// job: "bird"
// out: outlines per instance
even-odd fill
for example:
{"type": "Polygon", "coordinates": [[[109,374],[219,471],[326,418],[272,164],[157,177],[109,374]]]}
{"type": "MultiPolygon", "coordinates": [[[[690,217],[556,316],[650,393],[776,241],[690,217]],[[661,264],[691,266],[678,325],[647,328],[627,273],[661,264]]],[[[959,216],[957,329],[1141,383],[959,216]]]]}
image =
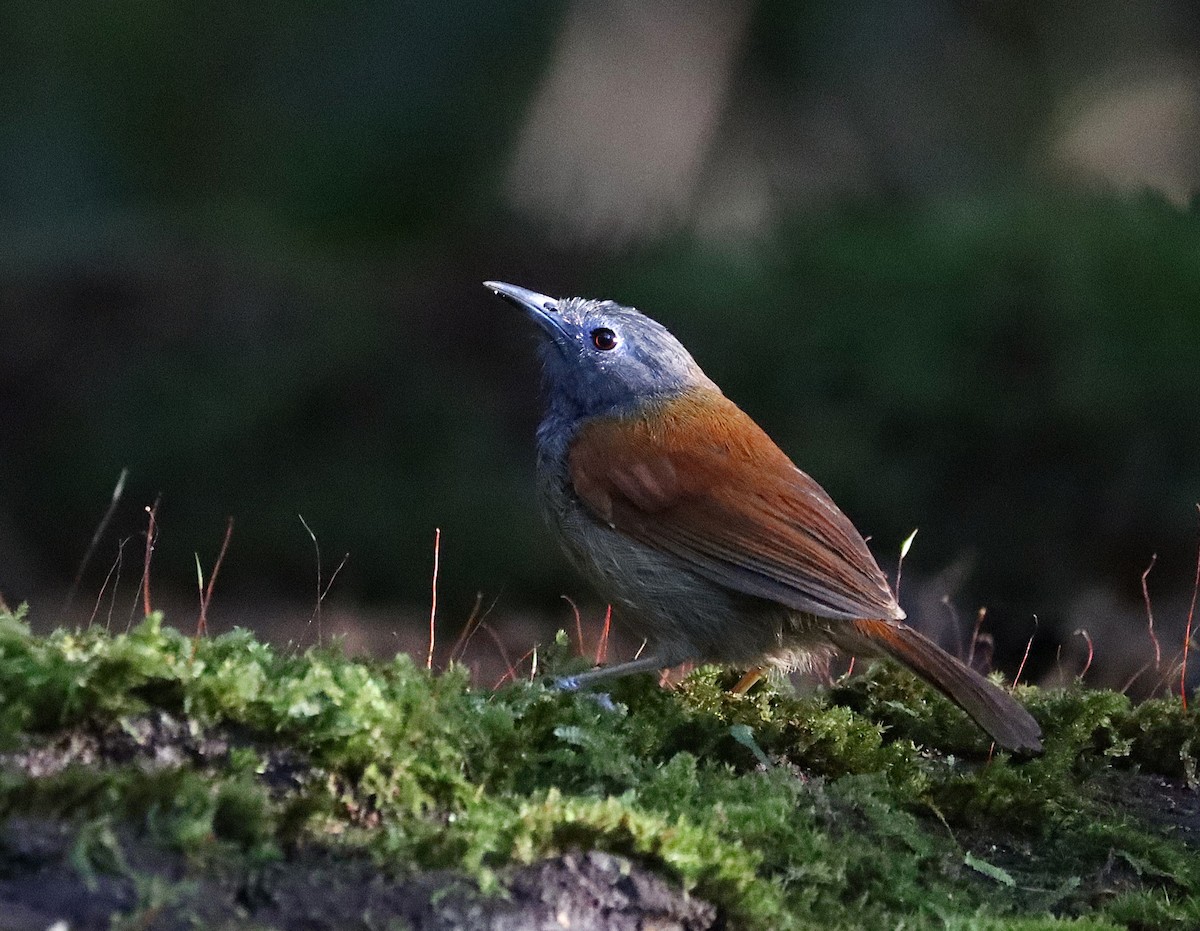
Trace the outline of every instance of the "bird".
{"type": "Polygon", "coordinates": [[[668,668],[687,662],[721,664],[749,670],[734,691],[745,691],[768,669],[808,667],[835,652],[896,660],[958,704],[1000,747],[1020,753],[1041,752],[1041,730],[1032,716],[1010,693],[957,659],[911,626],[862,536],[820,485],[798,467],[752,418],[725,396],[668,328],[632,307],[609,300],[554,298],[508,283],[487,280],[483,285],[537,324],[546,405],[537,432],[537,486],[543,514],[570,561],[615,609],[622,623],[647,642],[640,657],[559,680],[561,688],[581,688],[607,678],[668,668]]]}

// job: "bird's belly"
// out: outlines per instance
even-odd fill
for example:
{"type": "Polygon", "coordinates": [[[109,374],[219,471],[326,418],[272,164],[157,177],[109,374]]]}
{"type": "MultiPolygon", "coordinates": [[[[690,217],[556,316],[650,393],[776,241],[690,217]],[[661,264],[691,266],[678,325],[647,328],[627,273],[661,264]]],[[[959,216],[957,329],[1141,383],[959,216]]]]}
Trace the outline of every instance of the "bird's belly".
{"type": "Polygon", "coordinates": [[[777,604],[730,590],[698,574],[677,557],[645,545],[597,521],[577,504],[563,508],[546,509],[569,559],[593,584],[600,595],[616,607],[619,619],[638,636],[646,638],[670,666],[688,660],[753,665],[774,654],[789,652],[794,613],[777,604]]]}

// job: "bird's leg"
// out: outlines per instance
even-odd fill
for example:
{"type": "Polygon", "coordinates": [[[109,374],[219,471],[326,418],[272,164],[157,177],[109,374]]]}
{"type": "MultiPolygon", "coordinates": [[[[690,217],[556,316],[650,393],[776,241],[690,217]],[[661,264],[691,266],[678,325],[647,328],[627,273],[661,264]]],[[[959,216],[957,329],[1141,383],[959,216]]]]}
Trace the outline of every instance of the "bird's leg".
{"type": "Polygon", "coordinates": [[[748,670],[731,690],[731,694],[738,695],[742,695],[749,691],[767,671],[767,666],[756,666],[748,670]]]}
{"type": "Polygon", "coordinates": [[[631,661],[614,665],[600,667],[577,675],[560,677],[554,680],[553,687],[561,691],[574,691],[600,680],[644,672],[654,671],[664,668],[668,663],[658,655],[653,653],[631,661]]]}

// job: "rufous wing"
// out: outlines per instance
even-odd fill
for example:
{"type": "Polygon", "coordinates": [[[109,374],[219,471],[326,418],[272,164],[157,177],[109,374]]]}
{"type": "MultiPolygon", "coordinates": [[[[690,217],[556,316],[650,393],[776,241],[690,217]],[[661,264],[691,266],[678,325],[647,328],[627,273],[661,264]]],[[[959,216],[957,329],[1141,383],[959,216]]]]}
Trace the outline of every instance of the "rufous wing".
{"type": "Polygon", "coordinates": [[[569,449],[569,473],[576,495],[597,519],[645,544],[676,555],[698,573],[729,588],[831,619],[904,618],[884,577],[856,529],[817,483],[798,469],[756,423],[717,390],[701,390],[670,399],[650,402],[637,416],[595,418],[581,426],[569,449]]]}

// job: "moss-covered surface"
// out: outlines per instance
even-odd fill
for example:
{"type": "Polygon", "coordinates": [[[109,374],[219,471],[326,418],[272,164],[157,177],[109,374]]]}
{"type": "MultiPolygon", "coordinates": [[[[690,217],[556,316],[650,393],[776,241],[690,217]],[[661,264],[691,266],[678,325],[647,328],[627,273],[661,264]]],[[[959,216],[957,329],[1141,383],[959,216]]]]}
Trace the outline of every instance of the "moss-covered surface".
{"type": "MultiPolygon", "coordinates": [[[[1133,707],[1122,695],[1086,690],[1020,692],[1046,732],[1046,753],[1028,761],[997,754],[958,711],[904,673],[881,666],[818,697],[790,698],[768,689],[734,698],[717,670],[701,670],[671,693],[643,677],[614,683],[611,709],[594,696],[558,693],[521,681],[496,692],[471,688],[461,669],[432,676],[403,655],[390,662],[351,660],[330,649],[294,654],[269,647],[240,631],[195,643],[152,617],[127,634],[64,631],[34,638],[19,616],[2,614],[0,629],[0,903],[41,916],[30,883],[73,910],[74,927],[106,927],[111,913],[122,927],[496,927],[520,927],[519,907],[540,897],[560,873],[582,888],[623,889],[682,927],[785,928],[1195,928],[1200,926],[1200,808],[1195,790],[1200,742],[1197,713],[1168,700],[1133,707]]],[[[562,642],[541,665],[572,665],[562,642]]]]}

